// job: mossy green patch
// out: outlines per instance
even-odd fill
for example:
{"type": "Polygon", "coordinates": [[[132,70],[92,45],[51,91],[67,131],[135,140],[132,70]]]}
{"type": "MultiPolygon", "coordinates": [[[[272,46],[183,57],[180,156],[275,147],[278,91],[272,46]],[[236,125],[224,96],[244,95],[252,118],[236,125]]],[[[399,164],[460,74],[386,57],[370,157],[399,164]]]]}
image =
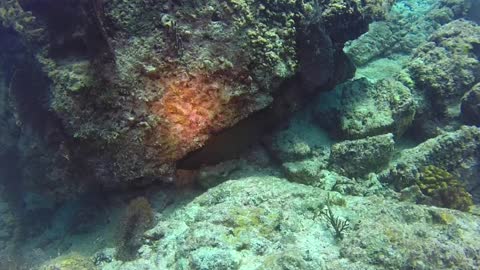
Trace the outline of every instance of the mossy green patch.
{"type": "Polygon", "coordinates": [[[41,270],[92,270],[96,269],[92,262],[86,257],[82,256],[81,254],[75,253],[70,253],[70,254],[55,258],[47,262],[38,269],[41,270]]]}
{"type": "Polygon", "coordinates": [[[17,0],[6,0],[0,2],[0,23],[3,27],[12,29],[17,32],[23,37],[27,39],[32,41],[37,40],[43,35],[44,31],[36,21],[36,18],[28,11],[24,11],[17,0]]]}
{"type": "Polygon", "coordinates": [[[267,239],[272,239],[274,236],[282,219],[281,213],[277,212],[271,212],[263,208],[257,207],[239,207],[231,210],[229,214],[232,217],[230,226],[232,227],[232,233],[227,240],[232,243],[248,244],[243,242],[243,241],[251,237],[244,237],[249,234],[253,234],[267,239]]]}
{"type": "Polygon", "coordinates": [[[433,200],[433,204],[442,207],[450,208],[465,211],[469,211],[469,208],[473,205],[472,196],[466,191],[463,183],[459,181],[456,177],[444,169],[431,165],[430,165],[423,168],[419,177],[417,180],[417,184],[425,195],[430,196],[433,200]]]}

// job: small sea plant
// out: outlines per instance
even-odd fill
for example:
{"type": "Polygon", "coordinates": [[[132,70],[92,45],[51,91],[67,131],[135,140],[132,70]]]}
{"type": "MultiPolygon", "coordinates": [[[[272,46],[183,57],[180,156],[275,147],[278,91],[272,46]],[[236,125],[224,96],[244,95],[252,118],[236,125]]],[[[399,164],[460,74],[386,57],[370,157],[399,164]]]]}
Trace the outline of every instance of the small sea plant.
{"type": "Polygon", "coordinates": [[[449,172],[441,168],[431,165],[430,165],[423,168],[416,182],[424,195],[429,196],[432,200],[432,204],[441,207],[449,208],[464,211],[468,211],[473,204],[472,196],[465,189],[465,185],[449,172]]]}
{"type": "Polygon", "coordinates": [[[132,200],[127,207],[119,228],[118,234],[117,245],[118,246],[117,251],[116,258],[123,261],[129,261],[135,259],[138,250],[142,243],[142,237],[146,230],[150,229],[153,224],[153,210],[148,200],[144,197],[139,197],[132,200]]]}
{"type": "Polygon", "coordinates": [[[329,197],[328,195],[326,204],[322,210],[317,214],[314,216],[321,216],[333,230],[334,232],[334,238],[342,240],[344,236],[344,231],[348,229],[350,225],[350,222],[346,219],[341,218],[335,215],[332,210],[331,207],[332,201],[331,203],[330,195],[329,197]]]}

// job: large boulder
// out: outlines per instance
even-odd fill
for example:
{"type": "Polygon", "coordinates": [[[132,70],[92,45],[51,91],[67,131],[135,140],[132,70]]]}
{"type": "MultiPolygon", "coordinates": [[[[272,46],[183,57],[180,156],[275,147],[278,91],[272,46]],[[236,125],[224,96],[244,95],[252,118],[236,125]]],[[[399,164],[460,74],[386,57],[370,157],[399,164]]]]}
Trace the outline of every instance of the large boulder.
{"type": "Polygon", "coordinates": [[[476,25],[475,23],[463,20],[457,20],[443,26],[431,35],[428,41],[418,48],[416,50],[408,66],[411,75],[416,84],[416,87],[427,96],[428,101],[433,108],[428,112],[432,117],[441,119],[458,117],[460,113],[460,105],[462,96],[473,87],[476,83],[480,81],[480,26],[476,25]]]}
{"type": "Polygon", "coordinates": [[[62,145],[67,158],[62,161],[73,166],[81,159],[84,166],[85,177],[101,179],[105,184],[115,185],[136,180],[152,180],[171,181],[176,162],[201,147],[214,135],[273,103],[281,84],[288,79],[294,81],[297,88],[309,95],[316,90],[329,88],[352,74],[352,68],[341,49],[346,40],[355,38],[365,31],[369,22],[384,15],[393,1],[364,1],[350,0],[317,2],[267,1],[252,0],[242,1],[205,1],[201,3],[186,1],[162,3],[153,1],[70,1],[60,4],[56,1],[21,1],[10,0],[0,3],[2,25],[18,33],[28,45],[52,83],[48,103],[51,110],[61,121],[65,132],[75,143],[62,145]],[[315,67],[313,74],[309,67],[315,67]]]}
{"type": "Polygon", "coordinates": [[[333,135],[342,138],[351,139],[364,138],[368,136],[372,136],[389,133],[393,133],[399,135],[403,134],[412,122],[415,115],[416,108],[416,104],[409,88],[405,86],[400,82],[393,79],[386,79],[380,80],[374,83],[365,78],[362,78],[344,83],[336,87],[335,92],[331,93],[337,105],[330,105],[324,106],[325,102],[333,102],[328,98],[319,104],[315,114],[317,118],[319,125],[330,130],[333,135]]]}
{"type": "Polygon", "coordinates": [[[471,0],[461,0],[457,1],[443,0],[439,1],[435,0],[428,0],[424,1],[414,0],[404,0],[396,2],[385,21],[373,22],[369,27],[369,31],[357,39],[350,42],[346,45],[345,51],[352,59],[357,66],[363,66],[375,59],[394,54],[410,55],[411,51],[420,45],[428,39],[429,35],[444,24],[464,16],[469,12],[473,14],[478,7],[473,6],[475,1],[471,0]]]}
{"type": "Polygon", "coordinates": [[[429,166],[434,166],[446,171],[455,176],[466,185],[468,191],[472,193],[475,201],[480,201],[480,184],[479,180],[480,172],[480,128],[464,126],[458,130],[453,132],[448,132],[426,141],[415,147],[401,151],[400,156],[393,161],[389,168],[384,171],[380,174],[381,181],[390,183],[399,190],[414,184],[420,177],[422,170],[429,166]]]}
{"type": "Polygon", "coordinates": [[[359,177],[364,176],[368,173],[378,171],[388,164],[393,154],[394,146],[393,134],[378,135],[357,140],[345,141],[333,145],[331,149],[330,160],[331,168],[335,171],[343,175],[351,177],[359,177]]]}

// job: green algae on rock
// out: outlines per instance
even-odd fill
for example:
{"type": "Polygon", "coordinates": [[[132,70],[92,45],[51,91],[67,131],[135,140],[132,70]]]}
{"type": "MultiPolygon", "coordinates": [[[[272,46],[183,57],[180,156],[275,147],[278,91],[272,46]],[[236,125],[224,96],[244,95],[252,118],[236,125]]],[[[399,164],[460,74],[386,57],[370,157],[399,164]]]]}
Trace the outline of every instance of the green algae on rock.
{"type": "Polygon", "coordinates": [[[473,23],[463,20],[457,20],[443,26],[431,35],[428,42],[419,47],[415,52],[411,61],[408,65],[409,70],[419,90],[426,92],[434,109],[434,115],[439,118],[445,117],[450,118],[459,116],[460,110],[461,97],[476,83],[480,80],[480,66],[479,57],[480,53],[475,50],[475,46],[480,45],[480,27],[473,23]]]}
{"type": "Polygon", "coordinates": [[[431,165],[423,168],[417,181],[417,184],[425,195],[429,196],[433,199],[432,203],[441,207],[445,207],[464,211],[468,211],[473,204],[472,197],[465,189],[464,185],[451,174],[443,169],[431,165]]]}
{"type": "Polygon", "coordinates": [[[61,256],[60,256],[49,261],[39,267],[39,270],[93,270],[98,269],[94,265],[89,258],[77,253],[73,253],[61,256]]]}
{"type": "MultiPolygon", "coordinates": [[[[254,0],[236,1],[185,1],[166,3],[151,1],[84,1],[60,4],[49,0],[41,3],[37,1],[7,1],[8,5],[13,5],[17,14],[31,14],[44,31],[40,42],[31,48],[42,68],[52,82],[48,105],[54,114],[59,117],[66,133],[74,143],[64,145],[70,160],[85,160],[92,178],[96,178],[107,187],[139,180],[149,182],[153,179],[168,182],[173,174],[178,160],[203,146],[212,135],[271,105],[282,82],[291,79],[312,83],[310,87],[298,87],[307,94],[323,87],[327,89],[344,78],[336,74],[347,62],[341,48],[346,40],[355,38],[365,31],[369,22],[386,14],[393,1],[363,1],[353,0],[331,1],[260,1],[254,0]],[[305,70],[305,66],[314,67],[315,72],[305,70]]],[[[3,22],[12,26],[12,20],[23,20],[21,16],[4,16],[3,22]]]]}
{"type": "Polygon", "coordinates": [[[141,267],[167,269],[275,269],[295,265],[295,269],[380,269],[382,264],[393,269],[411,268],[421,265],[429,265],[434,268],[453,269],[475,269],[480,249],[479,241],[478,217],[457,211],[421,205],[413,205],[385,197],[371,196],[364,197],[342,196],[316,188],[273,177],[249,177],[223,183],[201,195],[183,207],[164,217],[152,230],[161,231],[161,238],[142,247],[142,256],[137,260],[122,265],[115,261],[102,264],[102,269],[130,270],[141,267]],[[314,212],[325,206],[329,193],[331,198],[341,197],[342,203],[332,205],[332,212],[351,221],[351,226],[341,242],[335,239],[323,221],[314,219],[314,212]],[[465,258],[465,251],[474,256],[465,258]]]}
{"type": "Polygon", "coordinates": [[[374,83],[365,78],[360,78],[337,86],[333,95],[337,95],[337,99],[340,99],[340,104],[331,108],[324,108],[319,105],[316,113],[320,124],[330,122],[328,121],[323,121],[325,117],[331,117],[331,113],[338,121],[332,125],[334,126],[328,127],[333,135],[341,138],[354,139],[362,138],[389,133],[393,133],[397,135],[402,135],[412,122],[414,118],[416,110],[416,103],[412,95],[411,90],[400,82],[391,78],[380,80],[374,83]]]}
{"type": "Polygon", "coordinates": [[[357,177],[364,176],[368,173],[378,171],[387,166],[393,154],[394,146],[393,134],[378,135],[357,140],[348,140],[333,145],[331,149],[330,162],[330,167],[338,173],[351,177],[357,177]]]}
{"type": "Polygon", "coordinates": [[[378,21],[371,24],[368,32],[363,35],[359,38],[350,42],[346,46],[345,51],[352,59],[358,67],[363,66],[376,59],[397,54],[403,54],[410,55],[414,49],[426,41],[433,32],[443,25],[465,15],[471,8],[473,0],[461,0],[457,1],[443,0],[439,1],[435,0],[418,1],[416,0],[399,1],[393,7],[384,21],[378,21]]]}
{"type": "MultiPolygon", "coordinates": [[[[431,165],[441,168],[457,176],[461,175],[460,180],[466,184],[468,190],[477,185],[477,167],[480,162],[479,157],[479,152],[480,128],[464,126],[454,132],[448,132],[426,141],[413,148],[403,150],[398,158],[396,158],[388,168],[380,174],[381,181],[390,183],[398,189],[401,189],[414,184],[419,177],[422,168],[431,165]]],[[[474,198],[478,198],[477,191],[472,194],[474,198]]]]}

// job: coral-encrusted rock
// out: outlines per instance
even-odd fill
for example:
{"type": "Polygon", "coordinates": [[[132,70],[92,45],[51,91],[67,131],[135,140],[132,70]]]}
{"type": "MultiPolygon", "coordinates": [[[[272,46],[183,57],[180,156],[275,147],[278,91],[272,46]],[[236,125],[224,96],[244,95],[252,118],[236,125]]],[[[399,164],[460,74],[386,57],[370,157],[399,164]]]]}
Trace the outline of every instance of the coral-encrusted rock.
{"type": "Polygon", "coordinates": [[[193,200],[174,209],[159,222],[153,230],[159,237],[144,245],[137,260],[127,263],[112,260],[101,265],[103,270],[164,269],[201,269],[216,270],[239,269],[290,269],[307,270],[330,269],[346,270],[359,269],[417,269],[454,269],[477,270],[480,257],[480,217],[457,211],[403,202],[380,196],[342,196],[337,193],[272,177],[248,177],[226,182],[207,191],[193,200]],[[345,231],[343,241],[334,238],[333,231],[325,221],[317,215],[323,208],[328,198],[331,202],[331,208],[336,218],[349,219],[350,227],[345,231]]]}
{"type": "Polygon", "coordinates": [[[428,42],[419,47],[414,54],[412,59],[409,64],[409,70],[419,89],[425,92],[429,99],[433,107],[434,115],[440,118],[450,118],[458,116],[462,96],[476,83],[480,81],[480,26],[476,25],[475,23],[463,20],[457,20],[443,26],[431,35],[428,42]]]}
{"type": "Polygon", "coordinates": [[[288,129],[288,130],[282,131],[275,135],[272,141],[269,145],[271,150],[275,157],[284,162],[292,161],[306,158],[311,156],[312,150],[309,144],[305,141],[301,139],[298,135],[294,133],[296,131],[288,129]]]}
{"type": "MultiPolygon", "coordinates": [[[[342,51],[342,44],[366,31],[369,22],[384,15],[393,1],[364,1],[352,0],[330,1],[275,1],[265,0],[223,1],[211,0],[200,2],[183,1],[167,3],[152,1],[82,1],[60,4],[56,1],[24,1],[21,6],[10,1],[0,4],[10,14],[23,14],[35,17],[35,28],[39,23],[43,39],[32,46],[43,69],[52,81],[50,107],[60,117],[68,135],[76,139],[75,143],[68,147],[69,160],[84,160],[93,175],[109,184],[140,179],[149,180],[153,179],[170,180],[177,161],[189,153],[203,146],[212,135],[233,125],[255,112],[267,107],[273,102],[273,94],[285,80],[294,78],[300,90],[310,94],[317,89],[327,89],[352,74],[352,67],[342,51]],[[315,72],[307,69],[313,65],[315,72]]],[[[28,31],[19,31],[12,22],[18,18],[22,24],[25,16],[0,18],[5,26],[17,31],[28,41],[28,31]]]]}
{"type": "Polygon", "coordinates": [[[325,169],[328,164],[328,156],[325,152],[324,155],[321,155],[299,161],[289,162],[283,163],[282,165],[286,172],[287,177],[291,181],[317,186],[320,182],[320,173],[322,169],[325,169]]]}
{"type": "Polygon", "coordinates": [[[470,11],[473,15],[475,7],[472,7],[473,0],[457,0],[453,1],[449,0],[426,0],[422,1],[410,0],[405,1],[397,1],[390,12],[386,20],[372,23],[369,27],[369,31],[357,39],[347,44],[345,51],[350,56],[357,66],[362,66],[377,58],[380,58],[390,54],[396,54],[409,55],[414,49],[427,40],[430,34],[431,34],[442,25],[459,18],[463,16],[470,11]]]}
{"type": "Polygon", "coordinates": [[[363,176],[368,173],[377,171],[388,164],[393,154],[394,146],[393,134],[385,134],[352,141],[344,141],[333,145],[331,149],[330,162],[332,169],[339,173],[351,177],[358,177],[363,176]]]}
{"type": "Polygon", "coordinates": [[[480,198],[478,186],[480,185],[479,179],[480,173],[480,128],[464,126],[456,131],[443,134],[428,140],[413,148],[402,151],[400,156],[396,159],[388,169],[381,173],[381,180],[390,183],[398,189],[412,185],[419,178],[421,170],[425,167],[431,165],[435,166],[449,172],[466,184],[467,191],[471,192],[477,202],[480,198]]]}
{"type": "Polygon", "coordinates": [[[409,126],[412,122],[416,111],[416,105],[409,89],[401,83],[392,79],[384,79],[374,83],[364,78],[347,82],[338,86],[333,94],[339,102],[338,106],[331,108],[320,105],[316,113],[320,125],[331,122],[333,118],[338,120],[333,122],[330,126],[326,126],[335,135],[343,138],[354,139],[388,133],[393,133],[400,136],[409,126]]]}
{"type": "Polygon", "coordinates": [[[461,109],[463,118],[467,123],[475,125],[480,126],[480,84],[476,84],[470,91],[466,93],[462,100],[462,102],[461,109]]]}

